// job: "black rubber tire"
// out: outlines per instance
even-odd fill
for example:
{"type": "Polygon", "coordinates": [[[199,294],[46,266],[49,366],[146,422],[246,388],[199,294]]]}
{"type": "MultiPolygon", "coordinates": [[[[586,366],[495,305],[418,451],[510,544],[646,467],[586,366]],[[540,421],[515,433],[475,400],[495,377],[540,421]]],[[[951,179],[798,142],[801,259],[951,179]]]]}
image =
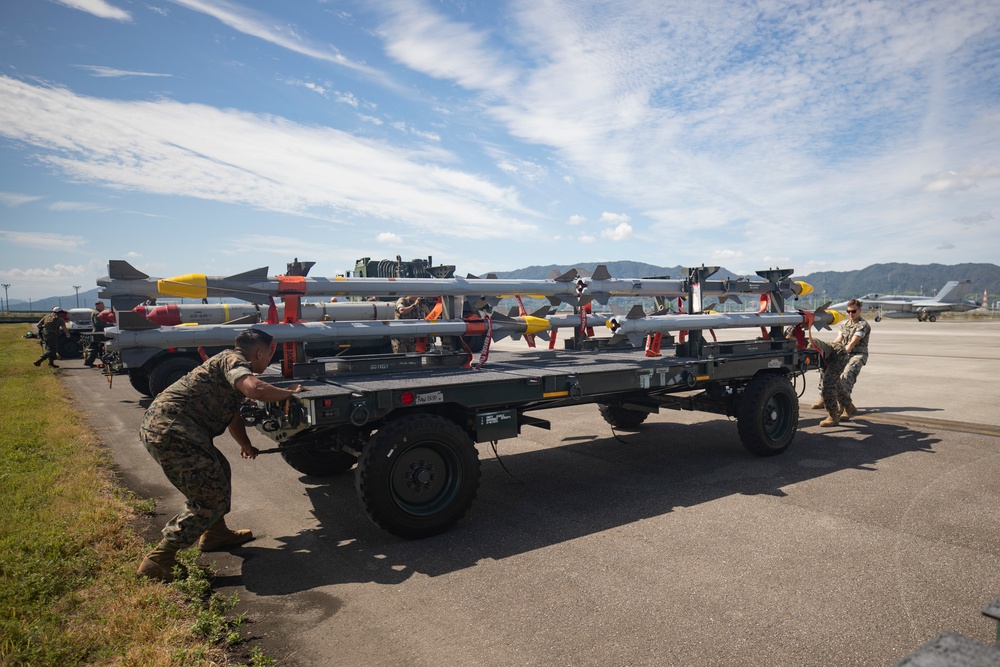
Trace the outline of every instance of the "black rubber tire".
{"type": "Polygon", "coordinates": [[[798,398],[787,376],[775,373],[758,373],[749,383],[743,393],[737,409],[737,421],[739,436],[744,447],[752,453],[759,456],[772,456],[784,452],[791,443],[797,430],[799,411],[798,398]]]}
{"type": "Polygon", "coordinates": [[[76,359],[83,357],[83,349],[81,339],[74,337],[69,337],[61,336],[58,340],[57,347],[57,352],[60,358],[65,359],[76,359]]]}
{"type": "Polygon", "coordinates": [[[612,426],[619,429],[626,430],[636,430],[649,416],[648,412],[621,407],[602,404],[598,404],[599,411],[604,420],[612,426]]]}
{"type": "Polygon", "coordinates": [[[376,525],[393,534],[408,539],[417,539],[445,532],[464,516],[477,494],[481,471],[477,450],[469,435],[455,423],[439,415],[419,414],[400,418],[385,425],[376,432],[365,447],[356,470],[356,485],[359,498],[368,516],[376,525]]]}
{"type": "Polygon", "coordinates": [[[327,446],[320,444],[298,447],[281,452],[282,457],[288,465],[297,471],[309,476],[324,477],[340,474],[350,470],[355,464],[357,460],[355,456],[347,452],[334,450],[327,446]]]}
{"type": "Polygon", "coordinates": [[[152,397],[153,395],[150,389],[149,378],[149,374],[143,371],[129,370],[128,375],[129,382],[132,387],[141,394],[152,397]]]}
{"type": "Polygon", "coordinates": [[[165,389],[201,364],[197,361],[189,357],[176,356],[166,359],[156,364],[149,374],[149,389],[153,398],[165,389]]]}

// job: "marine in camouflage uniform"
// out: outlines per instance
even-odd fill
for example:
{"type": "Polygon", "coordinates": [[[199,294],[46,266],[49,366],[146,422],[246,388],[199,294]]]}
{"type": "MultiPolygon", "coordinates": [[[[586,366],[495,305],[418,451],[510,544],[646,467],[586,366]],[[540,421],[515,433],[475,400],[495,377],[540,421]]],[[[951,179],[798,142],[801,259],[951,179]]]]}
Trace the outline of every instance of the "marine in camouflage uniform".
{"type": "Polygon", "coordinates": [[[857,411],[852,400],[852,392],[862,368],[867,362],[871,328],[868,322],[861,317],[861,302],[852,299],[848,304],[849,319],[842,325],[841,330],[833,345],[835,353],[825,358],[826,366],[820,385],[823,405],[830,417],[821,421],[820,426],[833,426],[853,416],[857,411]]]}
{"type": "Polygon", "coordinates": [[[66,319],[62,317],[67,311],[55,306],[50,314],[45,315],[36,325],[42,341],[43,353],[39,359],[33,362],[36,367],[40,366],[43,361],[48,360],[48,367],[58,368],[54,362],[57,357],[57,349],[60,338],[64,335],[68,336],[69,332],[66,319]]]}
{"type": "Polygon", "coordinates": [[[104,303],[98,300],[95,304],[95,309],[91,314],[90,318],[92,327],[92,332],[90,338],[90,343],[84,365],[90,367],[94,366],[95,361],[102,353],[106,339],[103,333],[108,324],[101,316],[104,310],[104,303]]]}
{"type": "Polygon", "coordinates": [[[271,402],[286,400],[302,389],[299,384],[284,390],[259,380],[255,374],[265,370],[273,354],[270,335],[251,329],[237,336],[235,350],[226,350],[212,357],[159,394],[146,411],[140,430],[140,439],[147,450],[162,468],[168,479],[187,499],[183,507],[164,527],[162,541],[143,561],[139,569],[140,574],[167,581],[171,579],[177,551],[198,541],[203,551],[216,550],[241,544],[254,538],[249,530],[231,531],[223,521],[231,506],[231,468],[225,456],[215,447],[213,440],[227,429],[240,446],[242,458],[256,458],[257,451],[249,441],[239,410],[244,397],[271,402]]]}
{"type": "MultiPolygon", "coordinates": [[[[396,301],[395,308],[396,319],[425,319],[430,311],[420,298],[413,296],[401,297],[396,301]]],[[[392,338],[391,342],[393,353],[413,352],[417,351],[417,340],[414,338],[392,338]]]]}

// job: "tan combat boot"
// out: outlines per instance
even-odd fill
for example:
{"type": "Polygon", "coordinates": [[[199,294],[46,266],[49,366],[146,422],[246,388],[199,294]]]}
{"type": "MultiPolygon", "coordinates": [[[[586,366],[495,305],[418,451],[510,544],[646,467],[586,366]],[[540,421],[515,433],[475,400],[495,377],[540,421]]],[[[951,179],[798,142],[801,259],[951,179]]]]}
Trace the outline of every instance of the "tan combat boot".
{"type": "Polygon", "coordinates": [[[828,417],[819,423],[820,426],[837,426],[840,422],[840,406],[835,402],[831,408],[826,408],[826,413],[828,417]]]}
{"type": "Polygon", "coordinates": [[[138,569],[137,574],[168,583],[174,580],[173,569],[177,565],[176,554],[179,547],[163,539],[152,552],[146,555],[138,569]]]}
{"type": "Polygon", "coordinates": [[[810,409],[823,409],[825,408],[825,404],[822,398],[821,397],[818,401],[810,406],[810,409]]]}
{"type": "Polygon", "coordinates": [[[241,545],[254,539],[252,531],[247,529],[235,530],[229,529],[225,522],[225,518],[222,518],[206,531],[201,537],[199,541],[199,547],[203,552],[224,550],[228,548],[241,545]]]}
{"type": "Polygon", "coordinates": [[[852,402],[847,402],[843,407],[840,417],[841,421],[847,421],[857,413],[857,409],[852,402]]]}

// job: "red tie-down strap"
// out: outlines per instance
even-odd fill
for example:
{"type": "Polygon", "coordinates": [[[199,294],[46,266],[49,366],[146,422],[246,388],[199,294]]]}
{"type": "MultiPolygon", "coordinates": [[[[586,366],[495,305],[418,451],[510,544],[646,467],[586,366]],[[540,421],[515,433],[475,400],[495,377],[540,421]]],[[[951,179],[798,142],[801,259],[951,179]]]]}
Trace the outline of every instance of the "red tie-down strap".
{"type": "Polygon", "coordinates": [[[481,369],[488,359],[490,347],[492,339],[492,318],[487,316],[485,319],[486,325],[486,333],[483,347],[480,356],[479,362],[474,369],[478,370],[481,369]]]}

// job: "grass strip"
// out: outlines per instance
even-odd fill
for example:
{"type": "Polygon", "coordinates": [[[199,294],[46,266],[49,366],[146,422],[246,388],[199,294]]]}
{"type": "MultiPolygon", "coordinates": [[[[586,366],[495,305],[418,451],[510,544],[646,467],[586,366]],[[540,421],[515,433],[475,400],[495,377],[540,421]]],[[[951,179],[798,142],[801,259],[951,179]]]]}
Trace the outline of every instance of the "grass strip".
{"type": "MultiPolygon", "coordinates": [[[[150,503],[137,498],[115,480],[110,457],[90,428],[73,407],[68,390],[58,379],[58,370],[34,367],[31,362],[40,354],[36,340],[22,338],[27,325],[0,325],[0,478],[0,666],[120,665],[125,666],[232,665],[226,647],[240,642],[241,615],[234,621],[225,619],[236,600],[212,594],[206,571],[196,566],[197,549],[181,554],[189,568],[188,577],[168,586],[135,576],[135,567],[148,547],[132,527],[138,512],[150,503]]],[[[274,662],[255,648],[250,664],[265,665],[274,662]]]]}

